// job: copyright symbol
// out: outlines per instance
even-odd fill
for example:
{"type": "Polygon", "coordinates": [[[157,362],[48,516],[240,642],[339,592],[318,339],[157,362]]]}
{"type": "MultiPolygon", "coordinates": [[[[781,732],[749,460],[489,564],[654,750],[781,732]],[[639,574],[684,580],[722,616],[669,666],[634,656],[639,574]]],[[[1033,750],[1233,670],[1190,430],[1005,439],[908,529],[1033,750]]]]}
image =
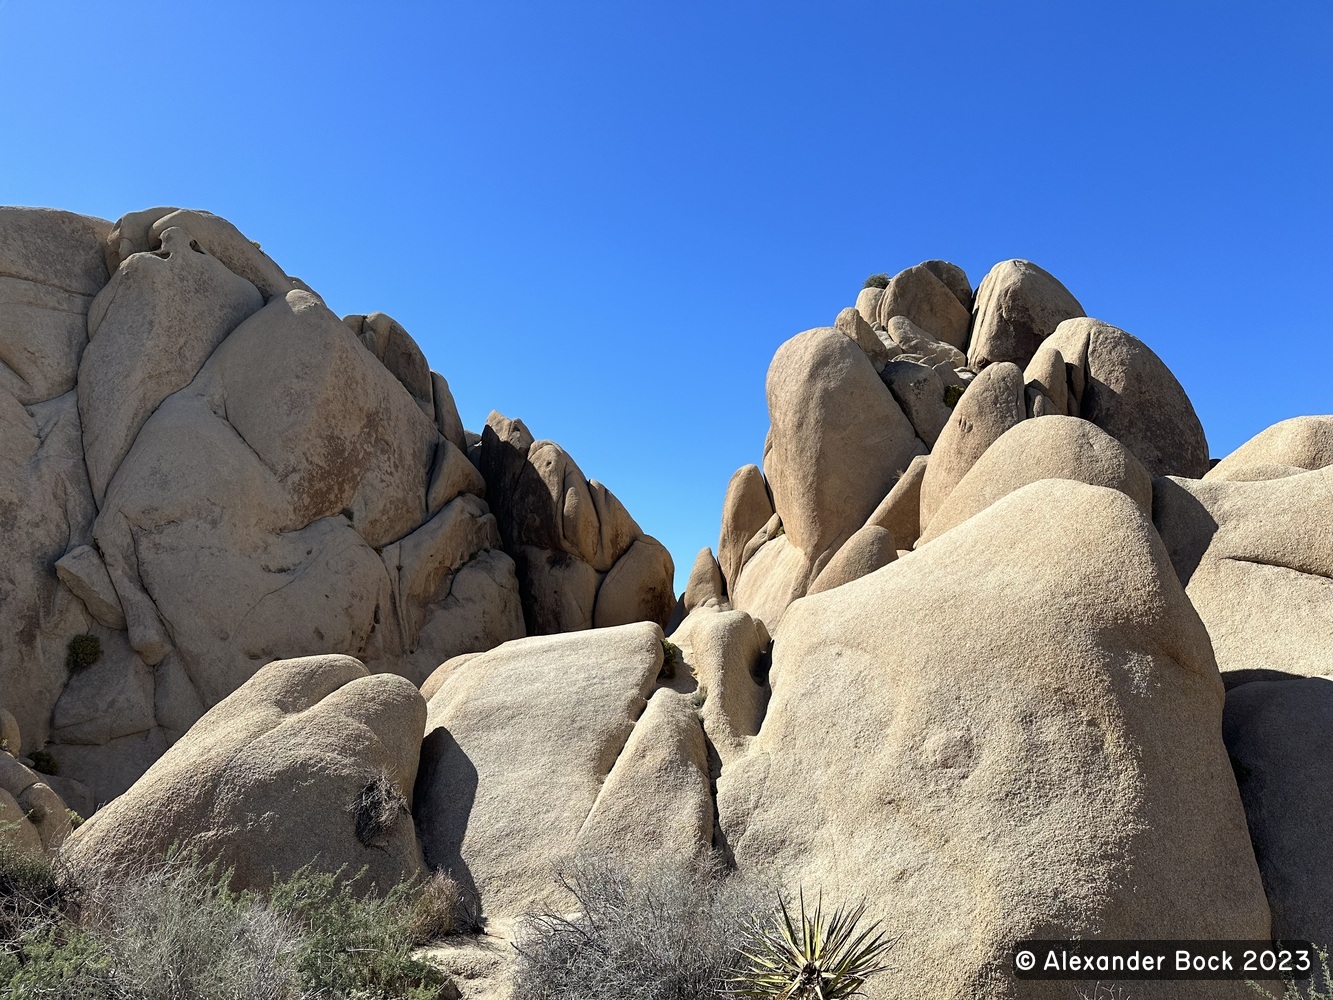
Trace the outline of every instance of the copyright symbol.
{"type": "Polygon", "coordinates": [[[1018,952],[1015,957],[1015,965],[1018,970],[1023,972],[1030,971],[1035,967],[1036,962],[1036,958],[1033,952],[1026,950],[1018,952]]]}

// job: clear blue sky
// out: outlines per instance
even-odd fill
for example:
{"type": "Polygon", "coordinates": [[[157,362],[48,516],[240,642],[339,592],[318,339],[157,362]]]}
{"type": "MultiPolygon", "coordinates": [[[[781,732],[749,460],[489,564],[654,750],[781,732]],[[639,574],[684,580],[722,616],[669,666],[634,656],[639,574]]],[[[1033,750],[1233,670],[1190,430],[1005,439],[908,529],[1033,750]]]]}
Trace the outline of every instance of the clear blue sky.
{"type": "Polygon", "coordinates": [[[110,218],[159,203],[204,208],[228,217],[341,313],[385,310],[405,324],[452,386],[466,425],[478,430],[492,408],[524,419],[537,436],[557,440],[673,551],[681,584],[698,547],[716,542],[724,485],[736,467],[760,458],[766,427],[763,375],[778,343],[851,305],[864,277],[941,256],[962,265],[975,284],[998,259],[1029,257],[1060,277],[1092,314],[1141,336],[1168,362],[1193,399],[1217,456],[1287,415],[1333,411],[1330,287],[1333,276],[1333,3],[678,3],[113,3],[0,0],[0,202],[60,207],[110,218]]]}

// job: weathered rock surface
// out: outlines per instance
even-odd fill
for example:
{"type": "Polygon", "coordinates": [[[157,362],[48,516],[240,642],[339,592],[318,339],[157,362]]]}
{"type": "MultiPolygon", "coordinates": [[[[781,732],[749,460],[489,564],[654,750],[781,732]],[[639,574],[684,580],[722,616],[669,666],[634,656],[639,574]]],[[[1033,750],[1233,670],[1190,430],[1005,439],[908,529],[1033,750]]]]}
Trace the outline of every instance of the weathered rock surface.
{"type": "Polygon", "coordinates": [[[966,347],[971,318],[967,307],[961,300],[960,293],[970,295],[966,276],[955,266],[939,260],[917,265],[900,272],[892,278],[878,303],[878,323],[887,326],[894,317],[903,317],[938,340],[957,348],[966,347]],[[936,271],[944,274],[955,287],[951,289],[936,271]]]}
{"type": "Polygon", "coordinates": [[[898,557],[894,538],[888,530],[880,526],[871,524],[861,528],[843,545],[818,574],[807,590],[807,594],[817,594],[843,585],[873,572],[888,564],[898,557]]]}
{"type": "Polygon", "coordinates": [[[1139,461],[1122,445],[1092,423],[1071,417],[1054,416],[1022,421],[1005,432],[986,450],[952,490],[931,519],[919,542],[926,543],[970,518],[1021,487],[1045,479],[1065,479],[1118,490],[1135,501],[1146,517],[1152,515],[1152,479],[1139,461]]]}
{"type": "Polygon", "coordinates": [[[1328,817],[1333,809],[1333,680],[1323,676],[1306,679],[1242,684],[1227,693],[1223,731],[1248,819],[1249,829],[1272,914],[1274,937],[1324,942],[1333,940],[1333,844],[1328,835],[1328,817]]]}
{"type": "Polygon", "coordinates": [[[1094,319],[1080,318],[1062,322],[1043,346],[1059,351],[1068,372],[1068,412],[1098,425],[1136,455],[1152,475],[1173,475],[1197,478],[1208,472],[1208,448],[1202,427],[1186,393],[1164,363],[1142,341],[1119,329],[1094,319]]]}
{"type": "Polygon", "coordinates": [[[1220,669],[1232,684],[1265,670],[1285,675],[1314,676],[1327,674],[1333,661],[1333,518],[1333,466],[1278,479],[1249,482],[1203,481],[1160,477],[1154,481],[1153,518],[1192,603],[1207,627],[1220,669]]]}
{"type": "Polygon", "coordinates": [[[1041,343],[1064,320],[1085,315],[1084,309],[1069,291],[1052,275],[1031,262],[1017,259],[996,264],[978,286],[973,311],[972,335],[968,350],[969,366],[978,371],[996,362],[1011,362],[1023,368],[1031,360],[1041,343]]]}
{"type": "Polygon", "coordinates": [[[723,764],[735,758],[759,730],[768,696],[766,681],[770,636],[762,622],[743,612],[713,607],[701,607],[688,615],[672,637],[695,683],[696,698],[702,701],[701,715],[706,733],[723,764]]]}
{"type": "Polygon", "coordinates": [[[1333,465],[1333,415],[1297,417],[1282,421],[1262,431],[1219,462],[1202,477],[1208,480],[1248,481],[1276,478],[1333,465]]]}
{"type": "Polygon", "coordinates": [[[126,792],[82,825],[66,844],[65,858],[74,868],[161,858],[174,843],[233,870],[234,888],[260,888],[312,861],[326,871],[367,869],[367,879],[382,889],[425,872],[410,812],[426,711],[425,703],[411,682],[391,674],[371,675],[359,661],[346,656],[319,656],[273,662],[210,711],[126,792]]]}
{"type": "MultiPolygon", "coordinates": [[[[614,776],[623,763],[635,774],[663,763],[643,759],[649,748],[638,740],[639,756],[624,753],[663,666],[662,630],[651,622],[517,641],[440,667],[442,678],[433,680],[414,812],[428,864],[475,888],[488,916],[515,916],[536,906],[568,904],[550,878],[551,862],[574,855],[588,841],[583,830],[594,810],[611,811],[613,803],[601,793],[617,786],[634,799],[613,808],[649,808],[657,793],[653,788],[614,776]]],[[[664,705],[661,736],[693,745],[676,712],[664,705]]],[[[689,803],[695,802],[687,772],[680,773],[677,789],[689,803]]]]}
{"type": "MultiPolygon", "coordinates": [[[[747,755],[723,769],[717,785],[722,829],[741,869],[771,872],[790,885],[822,886],[826,902],[868,900],[871,912],[898,941],[891,970],[868,985],[870,997],[916,995],[928,967],[933,997],[1064,997],[1068,984],[1029,982],[1017,988],[1008,972],[1013,942],[1031,936],[1266,938],[1270,919],[1221,735],[1223,692],[1204,629],[1186,599],[1149,520],[1120,492],[1052,479],[1022,488],[910,557],[858,581],[792,605],[774,649],[771,705],[747,755]]],[[[1142,982],[1142,997],[1248,996],[1244,984],[1209,983],[1207,993],[1142,982]]]]}
{"type": "Polygon", "coordinates": [[[511,420],[493,411],[482,434],[479,466],[486,482],[486,494],[496,514],[505,549],[515,560],[524,616],[529,634],[548,634],[644,621],[665,625],[675,604],[672,582],[674,567],[670,556],[655,538],[645,535],[618,499],[598,481],[586,479],[571,457],[552,441],[535,441],[521,420],[511,420]]]}
{"type": "Polygon", "coordinates": [[[747,465],[737,470],[729,481],[723,505],[717,557],[725,581],[728,594],[732,593],[738,582],[747,544],[774,515],[772,500],[762,473],[757,465],[747,465]]]}

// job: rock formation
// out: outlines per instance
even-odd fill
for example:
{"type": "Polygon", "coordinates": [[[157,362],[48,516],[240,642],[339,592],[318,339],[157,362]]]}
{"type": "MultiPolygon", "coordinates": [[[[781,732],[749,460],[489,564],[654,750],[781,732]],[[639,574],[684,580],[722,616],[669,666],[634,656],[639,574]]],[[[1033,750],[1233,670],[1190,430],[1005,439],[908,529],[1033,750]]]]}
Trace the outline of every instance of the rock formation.
{"type": "Polygon", "coordinates": [[[442,662],[459,653],[484,650],[532,631],[548,632],[641,620],[665,621],[670,608],[670,559],[603,486],[586,481],[558,447],[547,443],[532,467],[550,471],[542,456],[559,456],[572,493],[541,511],[531,490],[512,499],[524,509],[503,509],[513,493],[497,483],[490,498],[447,384],[400,325],[382,313],[339,318],[229,223],[207,213],[158,207],[110,222],[48,210],[0,209],[0,528],[8,557],[0,571],[0,705],[18,719],[26,752],[44,747],[62,773],[88,785],[99,803],[125,790],[203,715],[273,659],[338,652],[419,683],[442,662]],[[531,515],[566,528],[537,559],[569,566],[539,574],[510,526],[531,515]],[[588,613],[548,615],[533,599],[553,594],[588,613]],[[74,658],[71,641],[89,652],[74,658]]]}
{"type": "MultiPolygon", "coordinates": [[[[0,573],[0,755],[0,811],[21,849],[90,864],[152,854],[179,840],[225,861],[249,887],[310,860],[371,867],[378,883],[444,869],[476,896],[493,927],[574,903],[550,871],[570,855],[592,854],[655,870],[718,866],[867,908],[898,939],[889,971],[867,984],[868,997],[1056,999],[1070,983],[1015,980],[1011,948],[1024,937],[1329,939],[1330,666],[1333,662],[1333,416],[1285,420],[1214,464],[1186,391],[1146,344],[1085,312],[1058,280],[1029,261],[1003,261],[976,288],[955,264],[927,260],[865,290],[833,320],[778,346],[765,382],[771,427],[759,463],[742,466],[727,486],[716,549],[701,548],[679,601],[671,594],[672,557],[561,448],[494,412],[480,434],[465,431],[447,387],[400,325],[381,313],[340,319],[227,223],[204,213],[158,208],[111,223],[25,209],[0,216],[0,525],[12,556],[0,573]],[[64,807],[125,792],[75,832],[64,807]],[[45,743],[60,778],[28,767],[45,743]]],[[[1248,997],[1243,982],[1142,983],[1135,998],[1248,997]]],[[[457,949],[492,998],[505,998],[503,960],[457,949]]]]}

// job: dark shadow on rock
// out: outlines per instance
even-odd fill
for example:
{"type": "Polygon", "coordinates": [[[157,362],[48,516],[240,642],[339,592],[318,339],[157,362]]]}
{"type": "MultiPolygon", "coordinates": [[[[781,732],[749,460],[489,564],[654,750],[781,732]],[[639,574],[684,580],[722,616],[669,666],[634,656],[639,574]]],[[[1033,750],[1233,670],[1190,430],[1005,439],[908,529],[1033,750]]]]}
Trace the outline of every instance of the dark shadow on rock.
{"type": "Polygon", "coordinates": [[[433,870],[447,871],[456,881],[467,896],[478,898],[477,888],[470,870],[462,856],[462,845],[476,796],[478,773],[475,766],[447,729],[440,727],[428,733],[423,742],[413,799],[413,816],[427,865],[433,870]]]}
{"type": "Polygon", "coordinates": [[[1204,505],[1187,489],[1168,477],[1156,477],[1153,481],[1153,519],[1182,585],[1187,586],[1194,572],[1210,545],[1218,526],[1204,505]]]}

